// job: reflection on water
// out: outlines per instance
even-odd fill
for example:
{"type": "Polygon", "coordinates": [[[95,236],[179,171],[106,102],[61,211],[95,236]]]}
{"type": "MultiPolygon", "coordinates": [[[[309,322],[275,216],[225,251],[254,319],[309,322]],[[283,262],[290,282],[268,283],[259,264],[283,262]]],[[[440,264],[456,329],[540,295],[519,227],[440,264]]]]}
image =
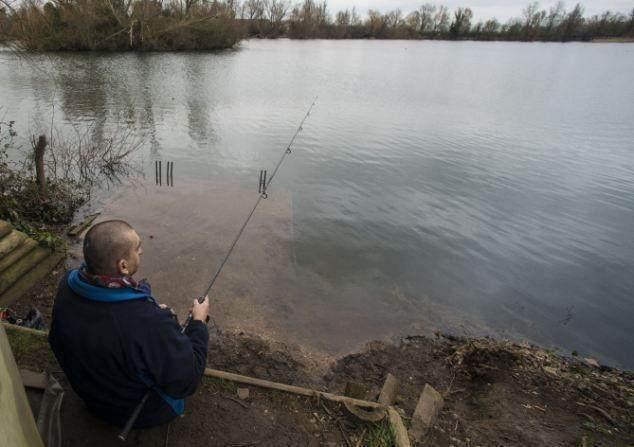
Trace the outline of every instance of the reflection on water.
{"type": "MultiPolygon", "coordinates": [[[[71,123],[96,123],[95,132],[106,135],[122,122],[148,139],[150,151],[142,154],[149,177],[156,160],[173,160],[178,169],[177,185],[163,194],[187,194],[180,179],[207,185],[191,195],[162,205],[158,215],[147,212],[145,201],[117,210],[115,200],[108,205],[113,213],[148,226],[172,227],[194,258],[217,256],[230,240],[228,228],[220,230],[201,224],[223,219],[228,209],[249,204],[261,169],[270,170],[313,97],[319,95],[319,103],[269,193],[290,190],[292,203],[287,224],[265,214],[256,230],[268,236],[250,258],[247,244],[224,289],[216,291],[225,301],[219,305],[225,326],[256,327],[267,333],[333,353],[355,348],[369,338],[441,329],[467,333],[487,333],[566,347],[619,365],[634,367],[631,341],[634,301],[634,45],[471,43],[471,42],[248,41],[237,51],[195,54],[37,55],[38,71],[2,53],[0,99],[23,132],[35,123],[50,124],[54,102],[54,123],[69,128],[71,123]],[[175,225],[204,210],[201,220],[191,218],[216,234],[196,231],[197,243],[175,225]],[[267,250],[289,253],[284,269],[267,262],[267,250]],[[263,275],[262,297],[247,275],[263,275]],[[238,295],[241,308],[227,304],[238,295]]],[[[159,286],[173,300],[168,283],[177,280],[170,265],[157,267],[159,286]]],[[[204,281],[202,270],[192,281],[204,281]]]]}

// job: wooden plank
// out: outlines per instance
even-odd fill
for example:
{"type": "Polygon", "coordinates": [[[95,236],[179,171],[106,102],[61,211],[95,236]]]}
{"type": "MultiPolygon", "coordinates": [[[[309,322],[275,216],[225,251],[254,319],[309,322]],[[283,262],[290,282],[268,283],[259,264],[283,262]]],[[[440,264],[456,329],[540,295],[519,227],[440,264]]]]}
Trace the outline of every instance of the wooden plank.
{"type": "Polygon", "coordinates": [[[39,435],[37,428],[25,391],[24,387],[3,326],[0,326],[0,382],[1,386],[0,399],[0,413],[2,420],[0,424],[0,444],[15,447],[45,447],[39,435]]]}
{"type": "Polygon", "coordinates": [[[97,213],[86,216],[83,221],[76,225],[70,228],[67,233],[69,236],[76,237],[80,235],[85,229],[89,227],[100,214],[101,213],[97,213]]]}
{"type": "Polygon", "coordinates": [[[399,414],[394,407],[388,407],[388,419],[391,426],[393,430],[394,435],[395,447],[411,447],[411,445],[408,434],[407,430],[405,427],[399,414]]]}
{"type": "Polygon", "coordinates": [[[27,239],[27,235],[21,232],[14,230],[0,239],[0,258],[4,257],[13,251],[27,239]]]}
{"type": "Polygon", "coordinates": [[[42,372],[36,372],[24,369],[20,369],[19,371],[24,386],[30,388],[45,390],[48,384],[48,379],[46,373],[42,372]]]}
{"type": "Polygon", "coordinates": [[[24,275],[28,272],[33,269],[52,252],[44,247],[36,247],[36,248],[20,259],[0,274],[0,295],[3,294],[24,275]]]}
{"type": "Polygon", "coordinates": [[[410,432],[412,439],[420,442],[434,424],[439,412],[443,406],[444,401],[439,392],[434,389],[431,385],[425,384],[412,418],[412,422],[410,432]]]}
{"type": "Polygon", "coordinates": [[[6,306],[20,297],[30,289],[34,285],[46,276],[50,271],[54,267],[65,257],[65,253],[53,252],[51,254],[36,266],[0,295],[0,305],[6,306]]]}
{"type": "Polygon", "coordinates": [[[0,237],[3,237],[8,234],[13,230],[13,227],[7,222],[3,220],[0,220],[0,237]]]}
{"type": "Polygon", "coordinates": [[[398,391],[399,383],[398,379],[389,372],[379,395],[378,402],[386,406],[390,406],[394,404],[396,397],[398,391]]]}
{"type": "Polygon", "coordinates": [[[342,396],[307,388],[289,385],[270,381],[241,375],[223,371],[206,368],[204,374],[206,377],[212,377],[235,382],[252,385],[264,388],[277,390],[310,397],[320,397],[332,401],[342,403],[348,403],[357,407],[383,409],[386,407],[378,403],[369,401],[342,396]]]}
{"type": "Polygon", "coordinates": [[[8,323],[9,322],[2,322],[2,325],[10,330],[20,331],[23,332],[27,333],[31,335],[42,337],[48,337],[48,331],[29,328],[8,323]]]}
{"type": "Polygon", "coordinates": [[[28,238],[18,247],[6,256],[0,260],[0,272],[2,272],[17,262],[21,258],[34,249],[39,245],[35,240],[28,238]]]}

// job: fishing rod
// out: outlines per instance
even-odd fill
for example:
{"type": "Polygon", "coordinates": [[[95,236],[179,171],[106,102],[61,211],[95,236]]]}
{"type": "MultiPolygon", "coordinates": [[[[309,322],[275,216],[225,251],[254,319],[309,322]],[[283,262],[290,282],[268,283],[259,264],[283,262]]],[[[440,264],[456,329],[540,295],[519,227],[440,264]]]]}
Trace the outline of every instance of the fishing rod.
{"type": "MultiPolygon", "coordinates": [[[[198,303],[202,304],[217,280],[251,219],[262,200],[268,198],[268,189],[287,155],[291,154],[291,148],[302,129],[305,122],[308,118],[318,98],[317,95],[311,104],[277,163],[271,175],[267,178],[267,170],[260,170],[258,190],[259,195],[247,217],[240,228],[221,263],[209,283],[203,294],[197,298],[198,303]]],[[[138,418],[152,390],[151,387],[145,394],[130,416],[121,432],[119,433],[118,438],[122,441],[126,440],[134,424],[138,418]]],[[[192,320],[192,314],[191,311],[181,329],[181,333],[184,333],[192,320]]]]}

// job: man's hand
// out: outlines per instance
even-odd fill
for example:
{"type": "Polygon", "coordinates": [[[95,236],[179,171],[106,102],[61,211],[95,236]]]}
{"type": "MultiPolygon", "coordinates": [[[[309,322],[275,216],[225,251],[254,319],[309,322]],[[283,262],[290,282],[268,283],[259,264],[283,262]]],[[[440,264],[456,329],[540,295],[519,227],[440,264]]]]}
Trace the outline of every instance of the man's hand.
{"type": "Polygon", "coordinates": [[[192,319],[195,320],[199,320],[205,322],[209,313],[210,308],[210,304],[208,296],[205,296],[205,300],[200,304],[196,298],[191,309],[192,319]]]}

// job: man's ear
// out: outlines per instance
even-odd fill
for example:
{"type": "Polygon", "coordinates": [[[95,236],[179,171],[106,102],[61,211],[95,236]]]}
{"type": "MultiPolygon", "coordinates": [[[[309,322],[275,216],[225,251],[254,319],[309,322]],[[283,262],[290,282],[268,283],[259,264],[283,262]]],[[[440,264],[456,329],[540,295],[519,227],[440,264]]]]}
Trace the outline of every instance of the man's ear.
{"type": "Polygon", "coordinates": [[[129,273],[129,268],[127,260],[124,259],[120,259],[117,263],[117,269],[120,275],[128,275],[129,273]]]}

